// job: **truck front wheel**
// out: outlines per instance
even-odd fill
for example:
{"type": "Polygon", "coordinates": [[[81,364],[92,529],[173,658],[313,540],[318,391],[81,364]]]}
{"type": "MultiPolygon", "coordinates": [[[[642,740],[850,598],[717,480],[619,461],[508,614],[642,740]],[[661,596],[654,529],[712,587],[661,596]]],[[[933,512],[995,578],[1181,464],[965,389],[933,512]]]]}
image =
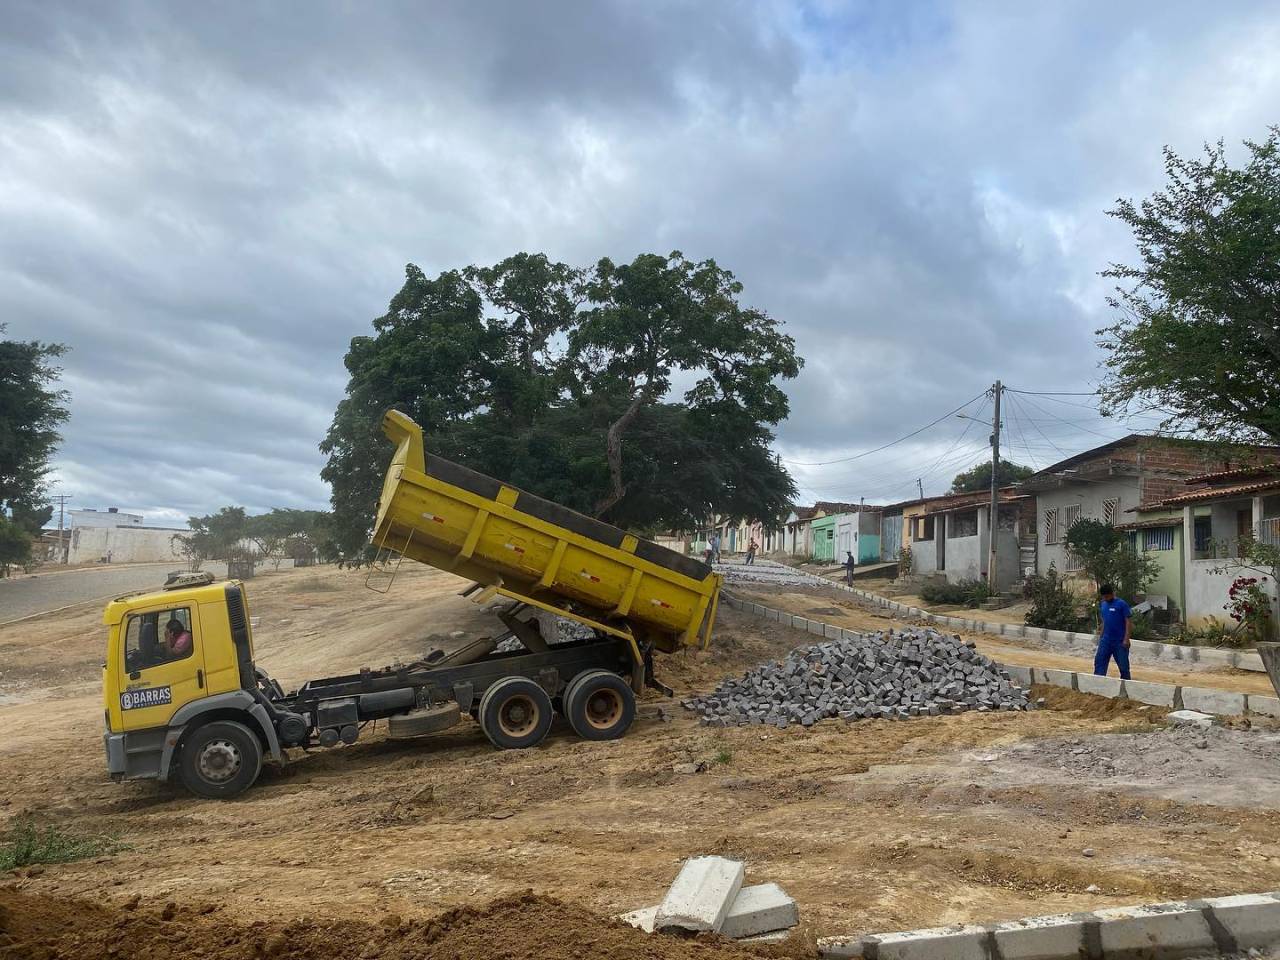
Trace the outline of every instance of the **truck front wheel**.
{"type": "Polygon", "coordinates": [[[523,677],[507,677],[491,685],[482,697],[478,712],[481,728],[494,745],[503,749],[519,749],[531,747],[542,741],[549,731],[552,723],[553,710],[550,698],[542,687],[533,681],[523,677]]]}
{"type": "Polygon", "coordinates": [[[634,694],[629,685],[618,675],[606,670],[590,670],[576,676],[566,689],[563,700],[565,717],[575,732],[584,739],[597,741],[612,740],[622,737],[634,719],[636,706],[634,694]]]}
{"type": "Polygon", "coordinates": [[[181,782],[188,790],[199,796],[216,799],[232,798],[247,790],[257,780],[262,764],[262,749],[256,735],[244,725],[233,721],[213,721],[199,727],[187,736],[182,743],[179,764],[181,782]]]}

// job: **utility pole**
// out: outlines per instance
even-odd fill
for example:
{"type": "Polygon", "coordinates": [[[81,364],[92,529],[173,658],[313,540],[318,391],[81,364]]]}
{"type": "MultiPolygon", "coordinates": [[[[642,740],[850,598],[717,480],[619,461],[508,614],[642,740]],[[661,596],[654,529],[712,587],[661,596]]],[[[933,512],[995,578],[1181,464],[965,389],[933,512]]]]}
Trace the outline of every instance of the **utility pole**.
{"type": "Polygon", "coordinates": [[[992,424],[991,444],[992,452],[991,492],[989,526],[988,585],[993,592],[998,590],[997,565],[998,505],[998,473],[1000,458],[1001,402],[1003,389],[1001,381],[997,380],[993,386],[993,400],[994,412],[992,424]]]}
{"type": "Polygon", "coordinates": [[[64,524],[65,504],[71,499],[71,495],[65,494],[61,494],[50,497],[50,499],[58,501],[59,509],[59,541],[60,563],[66,564],[68,559],[67,546],[64,535],[64,524]]]}
{"type": "Polygon", "coordinates": [[[920,500],[924,500],[922,482],[922,478],[918,478],[916,482],[917,482],[918,491],[920,500]]]}

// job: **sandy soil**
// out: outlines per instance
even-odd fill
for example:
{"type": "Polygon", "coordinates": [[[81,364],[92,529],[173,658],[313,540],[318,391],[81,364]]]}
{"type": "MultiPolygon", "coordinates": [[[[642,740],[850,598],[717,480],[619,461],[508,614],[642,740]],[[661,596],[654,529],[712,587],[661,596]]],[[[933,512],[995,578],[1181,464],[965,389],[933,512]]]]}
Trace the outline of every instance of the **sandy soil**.
{"type": "MultiPolygon", "coordinates": [[[[734,587],[733,592],[756,602],[804,616],[856,630],[881,630],[905,621],[837,590],[816,586],[777,587],[752,585],[734,587]]],[[[1157,667],[1135,658],[1131,662],[1133,679],[1214,688],[1276,696],[1266,674],[1193,664],[1162,663],[1157,667]]],[[[1092,653],[1071,654],[1043,648],[1031,639],[996,638],[986,634],[960,631],[960,635],[975,641],[979,649],[987,655],[1010,664],[1092,672],[1092,653]]]]}
{"type": "MultiPolygon", "coordinates": [[[[302,756],[234,802],[205,802],[156,783],[112,784],[104,774],[98,677],[102,639],[97,614],[76,613],[0,629],[1,691],[17,701],[0,708],[0,824],[22,815],[82,833],[117,835],[128,848],[108,857],[15,873],[8,894],[51,905],[88,897],[115,916],[135,897],[155,912],[172,900],[180,917],[212,904],[227,925],[255,924],[264,938],[305,916],[401,927],[446,910],[534,891],[603,916],[656,902],[687,856],[717,852],[746,860],[749,882],[777,881],[799,900],[808,936],[876,931],[1280,887],[1280,788],[1271,772],[1279,755],[1272,735],[1256,729],[1215,733],[1202,748],[1164,730],[1159,710],[1040,687],[1051,709],[1023,714],[973,714],[901,722],[823,723],[811,730],[707,729],[669,703],[650,698],[626,740],[600,744],[582,742],[560,727],[534,751],[495,752],[472,723],[421,742],[389,742],[377,731],[354,746],[302,756]],[[672,766],[692,760],[707,764],[703,774],[677,775],[672,766]],[[1081,746],[1113,761],[1111,767],[1084,761],[1081,746]]],[[[386,598],[364,590],[361,575],[325,568],[266,576],[249,584],[260,662],[288,684],[316,674],[380,664],[420,651],[432,634],[493,632],[493,621],[455,593],[462,583],[443,573],[408,566],[386,598]]],[[[723,609],[714,649],[664,658],[663,676],[681,696],[764,659],[777,658],[803,638],[791,630],[723,609]]],[[[796,604],[832,605],[798,593],[796,604]]]]}

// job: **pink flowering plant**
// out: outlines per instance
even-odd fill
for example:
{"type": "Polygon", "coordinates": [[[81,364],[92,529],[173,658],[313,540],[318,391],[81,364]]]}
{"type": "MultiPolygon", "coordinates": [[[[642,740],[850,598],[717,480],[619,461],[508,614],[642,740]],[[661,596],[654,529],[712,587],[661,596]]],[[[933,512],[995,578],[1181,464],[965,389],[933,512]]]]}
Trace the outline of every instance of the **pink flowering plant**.
{"type": "Polygon", "coordinates": [[[1268,578],[1255,576],[1236,576],[1228,590],[1228,601],[1224,604],[1224,608],[1242,631],[1251,636],[1254,640],[1265,639],[1270,632],[1271,602],[1265,588],[1268,578]]]}

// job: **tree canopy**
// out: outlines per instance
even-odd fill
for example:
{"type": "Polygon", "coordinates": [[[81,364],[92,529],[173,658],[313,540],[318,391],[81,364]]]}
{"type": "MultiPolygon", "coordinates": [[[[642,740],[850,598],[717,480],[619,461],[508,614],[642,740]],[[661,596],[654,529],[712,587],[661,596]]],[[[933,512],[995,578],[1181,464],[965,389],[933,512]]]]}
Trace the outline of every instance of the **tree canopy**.
{"type": "MultiPolygon", "coordinates": [[[[991,485],[991,461],[986,461],[956,475],[948,492],[954,494],[989,490],[991,485]]],[[[1003,487],[1027,479],[1036,471],[1032,468],[1001,459],[997,475],[998,486],[1003,487]]]]}
{"type": "Polygon", "coordinates": [[[788,413],[787,397],[777,381],[797,376],[802,362],[776,320],[739,302],[742,284],[712,260],[694,262],[675,252],[668,255],[643,254],[622,265],[605,258],[585,269],[551,261],[543,254],[519,253],[492,266],[446,271],[432,278],[410,263],[403,286],[373,325],[374,335],[354,338],[345,359],[350,381],[321,449],[329,457],[321,475],[331,485],[335,536],[344,556],[355,560],[367,545],[383,471],[392,450],[378,431],[382,412],[396,405],[423,426],[428,450],[611,523],[638,529],[691,526],[712,515],[773,516],[795,495],[792,479],[769,452],[773,429],[788,413]]]}
{"type": "MultiPolygon", "coordinates": [[[[67,349],[60,344],[0,339],[0,518],[6,521],[0,534],[0,564],[25,563],[30,557],[31,542],[51,516],[46,493],[46,480],[52,455],[60,440],[59,428],[68,418],[67,391],[56,387],[60,371],[55,362],[67,349]]],[[[0,323],[0,334],[6,328],[0,323]]]]}
{"type": "Polygon", "coordinates": [[[1273,375],[1280,360],[1280,127],[1273,127],[1265,142],[1245,142],[1249,157],[1240,168],[1229,165],[1222,142],[1206,147],[1202,158],[1185,159],[1165,148],[1166,187],[1143,201],[1121,200],[1111,214],[1133,229],[1139,257],[1135,265],[1114,264],[1103,274],[1121,281],[1109,303],[1120,315],[1115,324],[1099,331],[1099,344],[1107,353],[1101,399],[1114,409],[1158,411],[1167,417],[1166,426],[1189,428],[1222,439],[1280,441],[1280,381],[1273,375]]]}
{"type": "Polygon", "coordinates": [[[210,559],[231,559],[252,553],[277,563],[289,558],[297,559],[313,555],[329,560],[334,556],[329,533],[329,514],[321,511],[276,508],[263,514],[249,515],[241,506],[224,506],[214,514],[189,518],[190,535],[177,534],[173,539],[178,549],[194,563],[210,559]]]}

